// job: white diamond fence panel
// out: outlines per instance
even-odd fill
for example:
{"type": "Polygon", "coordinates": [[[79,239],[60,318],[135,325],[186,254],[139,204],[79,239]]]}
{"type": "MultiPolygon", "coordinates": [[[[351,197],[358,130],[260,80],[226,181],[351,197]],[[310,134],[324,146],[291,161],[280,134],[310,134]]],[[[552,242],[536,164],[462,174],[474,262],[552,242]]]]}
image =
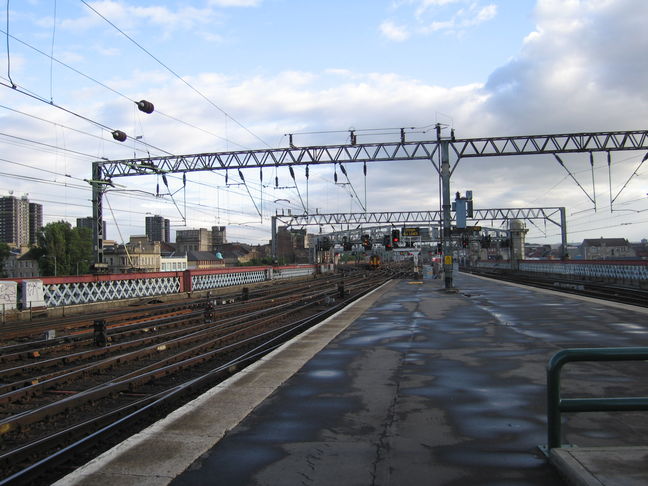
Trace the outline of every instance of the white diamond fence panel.
{"type": "Polygon", "coordinates": [[[608,280],[643,281],[648,281],[648,266],[644,265],[607,264],[587,263],[578,264],[574,263],[538,263],[524,262],[520,264],[520,271],[565,275],[574,277],[597,278],[608,280]]]}
{"type": "Polygon", "coordinates": [[[314,274],[315,270],[313,267],[301,267],[299,268],[281,268],[273,272],[273,279],[283,279],[299,277],[304,276],[308,276],[314,274]]]}
{"type": "Polygon", "coordinates": [[[178,293],[180,289],[180,278],[175,277],[162,277],[114,280],[106,280],[91,282],[76,282],[49,284],[44,284],[44,294],[47,307],[54,307],[133,298],[137,298],[178,293]]]}
{"type": "Polygon", "coordinates": [[[231,286],[261,282],[267,280],[267,272],[264,270],[260,270],[256,271],[228,273],[224,273],[197,275],[192,275],[192,290],[207,290],[222,287],[231,286]]]}

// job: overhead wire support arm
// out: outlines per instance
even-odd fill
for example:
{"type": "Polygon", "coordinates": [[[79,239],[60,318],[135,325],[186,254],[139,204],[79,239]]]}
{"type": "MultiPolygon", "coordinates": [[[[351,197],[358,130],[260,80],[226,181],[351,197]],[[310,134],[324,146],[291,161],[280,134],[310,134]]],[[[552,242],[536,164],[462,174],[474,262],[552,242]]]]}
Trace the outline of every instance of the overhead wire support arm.
{"type": "Polygon", "coordinates": [[[594,209],[596,209],[596,201],[594,197],[593,199],[586,190],[576,178],[571,171],[567,168],[562,160],[558,155],[554,153],[554,156],[557,161],[565,170],[571,178],[587,197],[594,205],[594,209]]]}
{"type": "MultiPolygon", "coordinates": [[[[648,153],[646,153],[633,172],[626,181],[616,195],[611,201],[611,205],[614,203],[619,196],[624,190],[632,179],[633,177],[638,175],[638,171],[644,163],[648,158],[648,153]]],[[[612,206],[611,209],[612,211],[612,206]]]]}

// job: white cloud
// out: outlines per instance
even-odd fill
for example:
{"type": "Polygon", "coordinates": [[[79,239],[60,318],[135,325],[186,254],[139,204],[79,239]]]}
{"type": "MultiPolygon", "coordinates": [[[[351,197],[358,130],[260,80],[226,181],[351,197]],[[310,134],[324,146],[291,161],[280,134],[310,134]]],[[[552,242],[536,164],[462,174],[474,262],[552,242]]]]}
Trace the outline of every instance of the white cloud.
{"type": "Polygon", "coordinates": [[[396,9],[400,8],[404,6],[409,6],[413,5],[415,8],[415,15],[417,18],[421,16],[431,9],[437,7],[442,7],[450,4],[467,1],[465,0],[398,0],[393,2],[392,6],[396,9]]]}
{"type": "MultiPolygon", "coordinates": [[[[191,30],[200,25],[209,25],[217,20],[218,16],[212,8],[197,8],[189,6],[182,6],[174,10],[170,9],[165,6],[155,6],[143,7],[113,0],[103,0],[95,2],[89,2],[90,6],[110,21],[122,29],[127,31],[137,29],[142,22],[147,22],[163,29],[163,34],[167,35],[171,32],[179,30],[191,30]]],[[[91,30],[100,26],[106,25],[105,21],[93,11],[87,9],[86,14],[77,18],[63,19],[59,24],[62,29],[82,32],[91,30]]]]}
{"type": "Polygon", "coordinates": [[[261,4],[263,0],[210,0],[209,4],[221,7],[253,7],[257,6],[261,4]]]}
{"type": "Polygon", "coordinates": [[[648,3],[639,5],[629,0],[610,1],[597,0],[573,2],[558,2],[554,0],[541,0],[536,10],[537,26],[534,33],[526,37],[522,50],[514,60],[494,71],[485,87],[492,95],[488,109],[499,114],[505,124],[504,129],[509,130],[521,117],[526,118],[528,125],[537,129],[541,126],[563,129],[571,126],[591,130],[605,129],[610,127],[629,128],[644,124],[642,119],[648,104],[648,92],[644,89],[648,82],[648,65],[637,61],[648,48],[648,34],[639,19],[648,15],[648,3]]]}
{"type": "Polygon", "coordinates": [[[393,22],[388,20],[383,22],[379,27],[381,32],[383,36],[390,40],[397,42],[402,42],[406,40],[410,37],[410,34],[406,27],[397,25],[393,22]]]}
{"type": "Polygon", "coordinates": [[[411,33],[426,35],[440,31],[460,35],[468,29],[489,21],[497,16],[497,5],[493,3],[485,5],[480,1],[470,0],[407,0],[393,5],[396,9],[406,6],[414,7],[409,24],[405,23],[398,26],[390,21],[384,22],[380,27],[384,35],[392,40],[401,41],[410,37],[411,33]],[[449,9],[443,8],[455,4],[465,4],[465,7],[449,9]]]}
{"type": "Polygon", "coordinates": [[[478,10],[477,15],[473,18],[471,25],[476,25],[480,23],[488,21],[492,19],[496,16],[497,12],[497,7],[494,3],[484,7],[478,10]]]}
{"type": "Polygon", "coordinates": [[[459,34],[468,28],[476,26],[493,19],[497,13],[497,6],[493,4],[488,5],[480,8],[477,4],[473,3],[466,9],[459,9],[450,19],[443,21],[434,21],[427,26],[422,28],[421,32],[426,33],[440,31],[446,31],[459,34]]]}

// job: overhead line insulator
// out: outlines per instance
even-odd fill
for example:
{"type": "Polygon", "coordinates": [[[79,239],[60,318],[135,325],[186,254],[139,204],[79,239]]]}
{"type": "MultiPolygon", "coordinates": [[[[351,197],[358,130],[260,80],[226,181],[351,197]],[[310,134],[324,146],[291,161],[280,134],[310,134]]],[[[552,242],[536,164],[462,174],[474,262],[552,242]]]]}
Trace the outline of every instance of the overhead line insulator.
{"type": "Polygon", "coordinates": [[[125,132],[118,130],[114,130],[112,133],[113,138],[118,141],[121,142],[123,142],[127,140],[127,135],[125,132]]]}
{"type": "Polygon", "coordinates": [[[154,110],[154,106],[151,102],[144,100],[140,100],[137,104],[138,109],[143,112],[147,114],[151,114],[154,110]]]}

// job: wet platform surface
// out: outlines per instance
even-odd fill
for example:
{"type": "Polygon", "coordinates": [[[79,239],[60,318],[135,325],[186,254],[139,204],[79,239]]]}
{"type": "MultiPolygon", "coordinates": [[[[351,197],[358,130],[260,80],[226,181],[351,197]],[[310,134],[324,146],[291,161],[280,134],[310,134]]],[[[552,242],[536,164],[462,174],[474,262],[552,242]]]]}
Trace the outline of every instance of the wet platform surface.
{"type": "MultiPolygon", "coordinates": [[[[647,312],[626,306],[615,306],[510,285],[460,274],[455,282],[460,292],[445,293],[440,280],[398,281],[387,288],[377,301],[346,318],[351,324],[264,398],[260,404],[245,411],[232,427],[224,427],[213,446],[195,447],[197,439],[186,437],[196,451],[194,456],[177,451],[186,463],[155,472],[154,467],[136,473],[118,464],[120,453],[109,454],[60,484],[172,484],[176,486],[200,484],[247,485],[556,485],[567,484],[536,446],[546,443],[546,363],[555,352],[568,347],[648,346],[647,312]]],[[[644,445],[648,436],[648,422],[642,413],[606,414],[567,414],[566,441],[584,447],[644,445]]],[[[648,395],[645,370],[635,364],[594,364],[568,365],[563,374],[563,391],[575,390],[578,396],[607,396],[632,391],[632,395],[648,395]]],[[[155,459],[154,443],[146,447],[140,443],[132,450],[121,449],[134,465],[136,449],[143,453],[142,461],[155,459]]],[[[214,404],[212,415],[231,415],[230,409],[220,413],[214,404]]]]}

